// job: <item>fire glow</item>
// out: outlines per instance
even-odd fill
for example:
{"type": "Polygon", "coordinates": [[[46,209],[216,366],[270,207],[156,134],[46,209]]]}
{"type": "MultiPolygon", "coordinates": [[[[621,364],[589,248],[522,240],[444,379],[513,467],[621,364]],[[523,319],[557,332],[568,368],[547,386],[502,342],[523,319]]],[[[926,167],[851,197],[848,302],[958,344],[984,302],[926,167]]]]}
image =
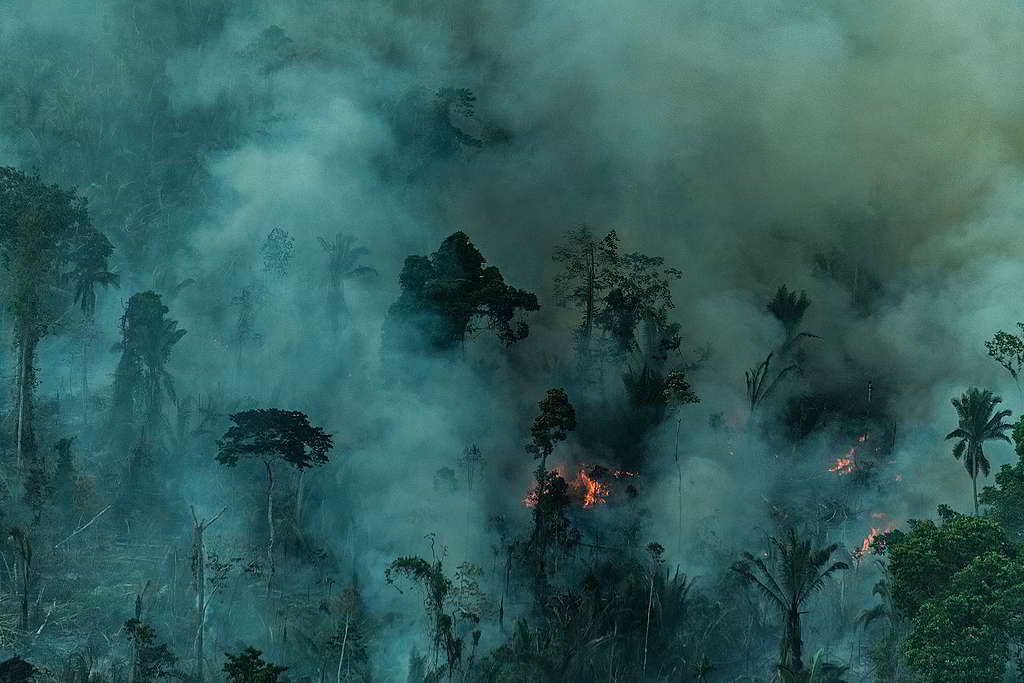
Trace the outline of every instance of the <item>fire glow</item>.
{"type": "MultiPolygon", "coordinates": [[[[841,457],[837,458],[831,466],[826,471],[843,475],[852,473],[856,468],[856,463],[855,458],[857,454],[856,447],[852,447],[841,457]]],[[[868,434],[864,433],[856,437],[857,443],[862,443],[866,442],[868,438],[868,434]]]]}
{"type": "MultiPolygon", "coordinates": [[[[580,466],[575,477],[571,479],[567,478],[563,467],[559,465],[550,471],[566,481],[570,497],[584,509],[589,509],[607,503],[611,490],[606,479],[622,479],[635,476],[634,472],[610,470],[600,466],[588,467],[584,465],[580,466]]],[[[521,501],[525,507],[534,507],[538,501],[538,492],[534,486],[521,501]]]]}
{"type": "MultiPolygon", "coordinates": [[[[872,527],[866,537],[863,539],[861,547],[853,550],[852,555],[854,559],[859,560],[868,554],[872,552],[872,546],[876,538],[881,534],[887,533],[893,530],[896,526],[893,521],[888,521],[882,528],[872,527]]],[[[872,513],[871,518],[880,520],[888,517],[883,513],[872,513]]]]}

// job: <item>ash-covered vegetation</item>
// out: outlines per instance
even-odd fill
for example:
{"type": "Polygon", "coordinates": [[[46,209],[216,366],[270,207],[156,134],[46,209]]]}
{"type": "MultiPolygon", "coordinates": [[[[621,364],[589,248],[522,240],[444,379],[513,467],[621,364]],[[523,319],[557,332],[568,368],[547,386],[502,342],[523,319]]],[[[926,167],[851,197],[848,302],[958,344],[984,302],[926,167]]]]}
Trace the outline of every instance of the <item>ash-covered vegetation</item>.
{"type": "Polygon", "coordinates": [[[0,681],[306,683],[1005,682],[1024,674],[1024,319],[1019,226],[1024,210],[1024,103],[1018,93],[1024,8],[1013,2],[748,2],[288,0],[0,0],[0,426],[0,681]]]}

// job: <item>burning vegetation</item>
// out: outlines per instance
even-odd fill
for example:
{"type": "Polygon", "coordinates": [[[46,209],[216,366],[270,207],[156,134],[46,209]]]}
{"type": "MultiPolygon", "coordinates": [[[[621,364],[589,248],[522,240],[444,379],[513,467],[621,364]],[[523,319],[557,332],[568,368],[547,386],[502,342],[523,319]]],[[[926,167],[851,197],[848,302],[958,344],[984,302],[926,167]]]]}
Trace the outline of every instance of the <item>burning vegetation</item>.
{"type": "MultiPolygon", "coordinates": [[[[588,509],[607,503],[614,490],[620,489],[618,483],[635,477],[637,473],[620,470],[614,470],[598,465],[591,466],[579,465],[571,478],[567,476],[565,466],[558,465],[548,471],[553,475],[548,481],[565,481],[568,495],[573,504],[584,509],[588,509]]],[[[521,501],[525,507],[535,507],[539,498],[535,484],[521,501]]],[[[636,489],[630,484],[625,487],[625,492],[629,495],[635,495],[636,489]]]]}

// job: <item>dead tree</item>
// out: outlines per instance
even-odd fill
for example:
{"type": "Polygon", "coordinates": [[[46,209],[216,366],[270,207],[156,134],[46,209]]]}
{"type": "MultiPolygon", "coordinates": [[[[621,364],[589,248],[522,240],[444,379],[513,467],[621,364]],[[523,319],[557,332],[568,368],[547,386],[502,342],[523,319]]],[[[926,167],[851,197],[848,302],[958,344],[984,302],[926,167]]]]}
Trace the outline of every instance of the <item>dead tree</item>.
{"type": "Polygon", "coordinates": [[[204,532],[220,518],[227,508],[222,508],[220,512],[208,521],[199,519],[194,506],[190,507],[193,523],[192,569],[193,589],[195,596],[195,634],[193,647],[195,658],[195,673],[194,680],[200,683],[204,680],[204,631],[206,611],[209,605],[206,595],[205,586],[206,582],[205,571],[206,559],[204,541],[204,532]]]}

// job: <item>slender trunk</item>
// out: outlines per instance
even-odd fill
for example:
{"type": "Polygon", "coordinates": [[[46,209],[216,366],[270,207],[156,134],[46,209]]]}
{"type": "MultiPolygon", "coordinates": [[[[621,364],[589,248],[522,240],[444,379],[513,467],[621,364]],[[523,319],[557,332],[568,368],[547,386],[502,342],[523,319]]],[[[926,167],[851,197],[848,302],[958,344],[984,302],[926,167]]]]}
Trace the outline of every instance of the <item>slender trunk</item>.
{"type": "Polygon", "coordinates": [[[344,660],[351,615],[350,613],[346,615],[346,620],[345,627],[337,671],[337,683],[340,683],[341,679],[342,666],[344,660]]]}
{"type": "Polygon", "coordinates": [[[649,634],[653,601],[653,582],[654,576],[652,571],[650,578],[650,582],[649,601],[647,611],[647,615],[644,645],[644,651],[642,675],[642,680],[646,680],[646,672],[648,653],[649,634]]]}
{"type": "Polygon", "coordinates": [[[799,609],[799,605],[792,605],[788,611],[783,661],[781,662],[794,673],[803,672],[801,620],[799,609]]]}
{"type": "Polygon", "coordinates": [[[675,449],[674,456],[677,473],[677,502],[678,506],[677,523],[677,553],[682,554],[682,530],[683,508],[683,493],[681,464],[679,458],[679,442],[682,417],[677,418],[677,427],[675,437],[675,449]]]}
{"type": "Polygon", "coordinates": [[[592,245],[588,253],[588,265],[586,289],[586,298],[584,322],[581,332],[578,352],[579,356],[579,365],[584,381],[589,380],[592,330],[595,311],[595,286],[596,274],[594,249],[592,245]]]}
{"type": "Polygon", "coordinates": [[[196,632],[194,644],[195,666],[195,679],[198,683],[202,683],[204,679],[204,642],[205,590],[205,552],[203,535],[204,529],[202,522],[197,522],[194,527],[193,544],[193,585],[195,592],[195,624],[196,632]]]}
{"type": "Polygon", "coordinates": [[[332,332],[336,342],[340,332],[340,307],[341,289],[340,284],[337,278],[332,276],[328,294],[329,299],[328,306],[332,332]]]}
{"type": "Polygon", "coordinates": [[[90,341],[89,337],[92,332],[92,319],[90,318],[86,323],[85,335],[83,341],[82,375],[81,376],[82,412],[83,428],[88,430],[88,383],[89,361],[89,345],[90,341]]]}
{"type": "Polygon", "coordinates": [[[268,480],[267,497],[267,518],[269,537],[267,552],[268,566],[268,579],[267,588],[269,593],[275,571],[274,556],[275,531],[273,517],[273,504],[274,480],[272,468],[269,460],[264,461],[268,480]]]}
{"type": "Polygon", "coordinates": [[[974,466],[974,471],[972,475],[972,483],[973,495],[975,517],[979,515],[979,510],[977,488],[977,470],[976,463],[972,463],[974,466]]]}
{"type": "Polygon", "coordinates": [[[22,576],[21,615],[21,630],[27,633],[29,626],[29,576],[30,568],[28,558],[23,558],[22,567],[23,571],[22,576]]]}
{"type": "Polygon", "coordinates": [[[304,490],[304,481],[303,470],[299,469],[298,472],[298,480],[296,490],[295,508],[294,513],[296,529],[301,534],[301,513],[304,490]]]}

